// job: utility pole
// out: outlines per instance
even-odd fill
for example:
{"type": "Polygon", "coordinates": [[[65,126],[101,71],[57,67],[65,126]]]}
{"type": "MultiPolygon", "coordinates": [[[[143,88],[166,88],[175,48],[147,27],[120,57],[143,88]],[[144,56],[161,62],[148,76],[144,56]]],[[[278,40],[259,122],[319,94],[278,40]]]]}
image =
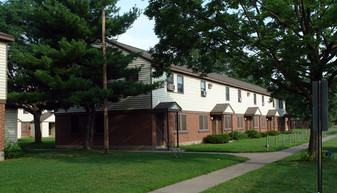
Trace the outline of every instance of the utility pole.
{"type": "MultiPolygon", "coordinates": [[[[105,33],[105,6],[102,6],[102,41],[103,59],[103,89],[107,91],[107,80],[106,63],[106,52],[105,33]]],[[[107,98],[105,98],[104,101],[104,154],[108,154],[109,152],[109,139],[108,122],[108,117],[107,102],[107,98]]]]}

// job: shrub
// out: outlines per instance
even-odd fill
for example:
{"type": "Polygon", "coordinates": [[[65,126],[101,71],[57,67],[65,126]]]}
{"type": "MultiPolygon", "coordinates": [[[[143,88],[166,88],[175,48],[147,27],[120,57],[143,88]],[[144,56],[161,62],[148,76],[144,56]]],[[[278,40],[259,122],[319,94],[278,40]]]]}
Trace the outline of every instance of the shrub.
{"type": "Polygon", "coordinates": [[[325,160],[334,160],[334,156],[333,152],[327,151],[328,150],[323,150],[322,153],[322,159],[325,160]]]}
{"type": "Polygon", "coordinates": [[[261,137],[267,137],[268,136],[268,132],[261,132],[261,137]]]}
{"type": "MultiPolygon", "coordinates": [[[[323,149],[321,156],[322,154],[322,160],[334,160],[334,154],[331,152],[324,150],[323,149]]],[[[304,161],[313,161],[313,157],[312,154],[311,154],[307,152],[303,152],[300,157],[301,160],[304,161]]]]}
{"type": "MultiPolygon", "coordinates": [[[[238,131],[234,131],[232,140],[234,140],[247,139],[248,137],[246,133],[242,133],[238,131]]],[[[231,137],[232,137],[232,132],[228,135],[231,137]]]]}
{"type": "Polygon", "coordinates": [[[266,133],[271,136],[275,136],[281,134],[277,131],[275,130],[271,130],[266,133]]]}
{"type": "Polygon", "coordinates": [[[260,138],[261,136],[261,134],[257,131],[253,129],[250,130],[245,131],[245,133],[246,133],[248,137],[253,138],[260,138]]]}
{"type": "Polygon", "coordinates": [[[215,134],[211,135],[208,135],[204,140],[205,143],[219,144],[220,143],[228,143],[230,139],[230,136],[227,134],[215,134]]]}
{"type": "Polygon", "coordinates": [[[23,151],[20,146],[19,146],[17,142],[10,141],[6,141],[5,144],[4,152],[5,156],[5,159],[11,159],[21,157],[23,155],[23,151]]]}
{"type": "Polygon", "coordinates": [[[300,160],[305,161],[313,161],[313,157],[310,153],[306,152],[303,152],[300,156],[300,160]]]}

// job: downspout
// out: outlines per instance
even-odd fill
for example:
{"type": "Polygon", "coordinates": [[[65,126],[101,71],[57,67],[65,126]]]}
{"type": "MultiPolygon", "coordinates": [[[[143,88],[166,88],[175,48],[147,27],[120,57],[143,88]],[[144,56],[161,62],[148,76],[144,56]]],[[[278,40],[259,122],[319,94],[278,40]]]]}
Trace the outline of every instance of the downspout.
{"type": "Polygon", "coordinates": [[[167,109],[167,136],[168,146],[167,148],[169,151],[170,147],[169,134],[169,112],[167,109]]]}
{"type": "Polygon", "coordinates": [[[177,132],[177,148],[179,148],[179,127],[178,116],[178,112],[176,112],[176,118],[177,132]]]}

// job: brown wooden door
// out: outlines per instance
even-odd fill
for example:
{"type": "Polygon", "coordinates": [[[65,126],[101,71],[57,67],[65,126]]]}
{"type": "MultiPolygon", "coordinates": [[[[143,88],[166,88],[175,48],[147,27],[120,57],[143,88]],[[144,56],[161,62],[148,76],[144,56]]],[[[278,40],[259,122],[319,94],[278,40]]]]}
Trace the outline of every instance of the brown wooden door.
{"type": "Polygon", "coordinates": [[[216,118],[214,115],[212,122],[212,134],[216,134],[216,118]]]}
{"type": "Polygon", "coordinates": [[[270,131],[272,127],[272,122],[270,117],[267,121],[267,130],[270,131]]]}
{"type": "Polygon", "coordinates": [[[252,127],[251,123],[252,121],[251,122],[252,118],[253,117],[245,117],[245,130],[249,130],[253,128],[252,127]]]}
{"type": "Polygon", "coordinates": [[[223,129],[222,119],[220,115],[217,120],[217,124],[219,131],[221,131],[222,134],[224,130],[223,129]]]}

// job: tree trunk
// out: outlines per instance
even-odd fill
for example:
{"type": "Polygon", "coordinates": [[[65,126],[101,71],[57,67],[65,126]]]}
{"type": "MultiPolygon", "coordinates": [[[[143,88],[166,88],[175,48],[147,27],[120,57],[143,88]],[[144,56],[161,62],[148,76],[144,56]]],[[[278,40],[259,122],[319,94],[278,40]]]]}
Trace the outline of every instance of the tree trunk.
{"type": "MultiPolygon", "coordinates": [[[[313,131],[313,116],[311,119],[310,134],[310,138],[309,142],[308,153],[312,155],[313,156],[313,160],[317,161],[318,159],[318,131],[313,131]]],[[[312,106],[310,109],[311,114],[312,116],[312,106]]]]}
{"type": "Polygon", "coordinates": [[[87,107],[86,110],[88,118],[88,120],[87,124],[85,128],[84,143],[84,148],[89,149],[91,149],[92,145],[92,143],[94,135],[94,123],[96,114],[96,110],[94,104],[93,106],[87,107]]]}
{"type": "Polygon", "coordinates": [[[313,131],[313,129],[311,128],[309,145],[308,152],[309,153],[313,156],[313,160],[316,161],[318,160],[318,131],[313,131]]]}
{"type": "Polygon", "coordinates": [[[91,112],[91,122],[88,124],[90,124],[89,126],[90,130],[89,137],[89,145],[92,146],[93,138],[94,140],[95,128],[95,122],[96,112],[95,105],[93,105],[91,112]]]}
{"type": "Polygon", "coordinates": [[[40,119],[42,112],[40,111],[36,111],[33,113],[34,121],[35,137],[35,143],[37,144],[42,143],[42,139],[41,128],[40,119]]]}

